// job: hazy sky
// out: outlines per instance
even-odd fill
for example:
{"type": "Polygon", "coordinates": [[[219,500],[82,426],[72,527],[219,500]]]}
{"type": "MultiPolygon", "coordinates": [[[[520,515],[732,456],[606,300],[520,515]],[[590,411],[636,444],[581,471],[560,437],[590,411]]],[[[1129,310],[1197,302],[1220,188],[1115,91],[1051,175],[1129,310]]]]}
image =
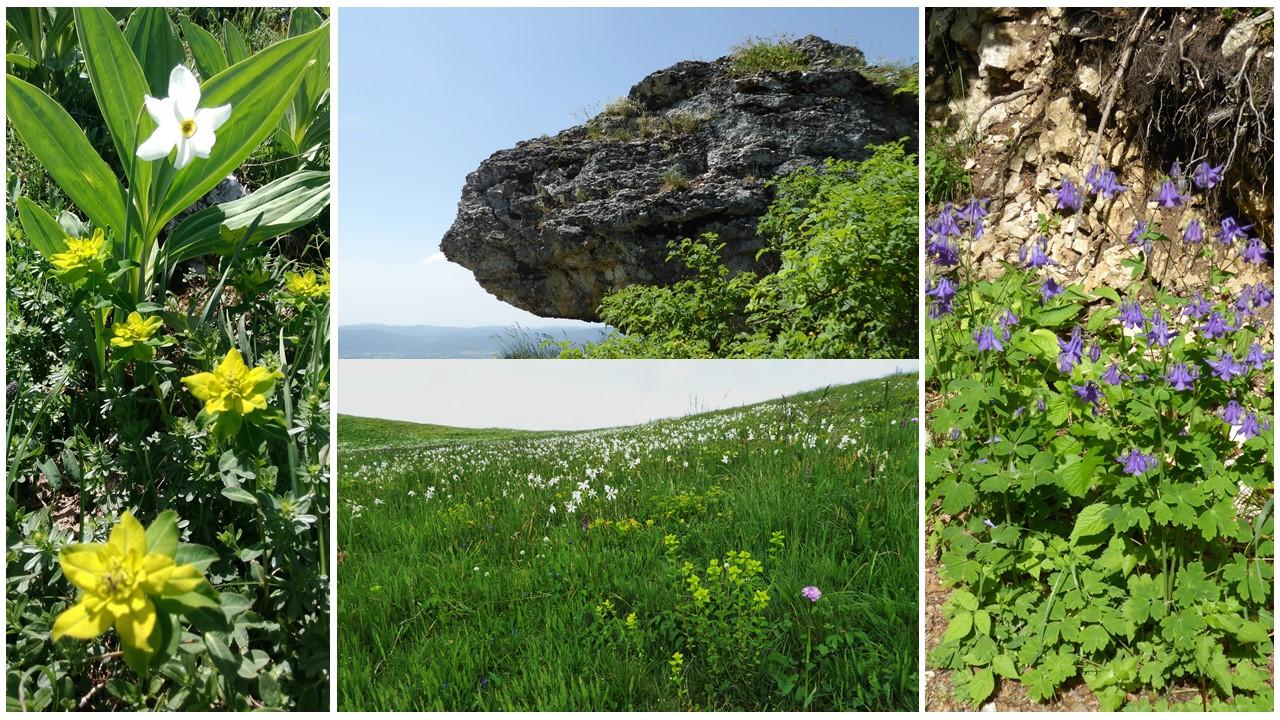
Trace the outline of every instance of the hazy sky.
{"type": "Polygon", "coordinates": [[[714,60],[746,37],[813,34],[862,48],[870,59],[917,60],[917,11],[913,8],[611,8],[553,9],[343,8],[339,10],[339,308],[339,323],[425,324],[459,326],[549,323],[489,296],[466,269],[443,260],[437,243],[452,223],[466,174],[497,150],[578,124],[648,74],[684,59],[714,60]]]}
{"type": "Polygon", "coordinates": [[[636,424],[656,419],[743,405],[825,387],[888,375],[897,370],[914,373],[919,368],[916,360],[645,360],[577,361],[483,360],[339,360],[337,368],[337,407],[339,413],[465,427],[499,427],[534,430],[573,430],[636,424]]]}

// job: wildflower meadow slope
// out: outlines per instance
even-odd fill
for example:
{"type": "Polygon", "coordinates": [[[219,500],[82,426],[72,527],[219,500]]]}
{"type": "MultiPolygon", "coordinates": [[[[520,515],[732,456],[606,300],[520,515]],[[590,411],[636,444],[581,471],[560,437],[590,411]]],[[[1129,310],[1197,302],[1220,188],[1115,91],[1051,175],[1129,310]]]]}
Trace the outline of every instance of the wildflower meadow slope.
{"type": "Polygon", "coordinates": [[[914,709],[917,695],[917,375],[899,375],[732,410],[603,431],[539,433],[416,426],[340,417],[339,602],[339,705],[343,710],[463,710],[914,709]]]}

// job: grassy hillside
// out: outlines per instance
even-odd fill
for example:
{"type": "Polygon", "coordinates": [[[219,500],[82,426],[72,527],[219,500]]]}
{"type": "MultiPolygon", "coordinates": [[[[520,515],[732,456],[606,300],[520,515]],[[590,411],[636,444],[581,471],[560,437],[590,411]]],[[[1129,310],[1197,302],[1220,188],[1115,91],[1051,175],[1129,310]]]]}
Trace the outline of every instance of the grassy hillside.
{"type": "Polygon", "coordinates": [[[917,375],[902,375],[742,408],[631,427],[572,433],[469,430],[340,417],[339,604],[340,708],[346,710],[687,710],[691,709],[820,710],[907,710],[916,707],[917,607],[917,375]],[[816,602],[801,593],[807,586],[822,591],[816,602]]]}

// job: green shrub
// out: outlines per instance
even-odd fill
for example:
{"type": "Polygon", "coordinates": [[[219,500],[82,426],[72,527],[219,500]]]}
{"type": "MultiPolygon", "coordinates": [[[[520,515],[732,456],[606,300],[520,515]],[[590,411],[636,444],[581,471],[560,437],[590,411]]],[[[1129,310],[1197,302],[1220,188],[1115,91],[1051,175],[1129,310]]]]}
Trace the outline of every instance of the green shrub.
{"type": "Polygon", "coordinates": [[[779,269],[762,277],[750,272],[734,273],[722,262],[724,243],[712,234],[671,244],[668,261],[683,264],[690,276],[669,286],[632,285],[606,295],[600,307],[601,318],[624,334],[581,349],[565,348],[565,357],[909,357],[916,352],[917,165],[915,156],[896,143],[875,147],[872,157],[862,162],[828,161],[822,168],[806,167],[773,181],[777,197],[758,226],[766,245],[760,256],[770,258],[779,269]]]}

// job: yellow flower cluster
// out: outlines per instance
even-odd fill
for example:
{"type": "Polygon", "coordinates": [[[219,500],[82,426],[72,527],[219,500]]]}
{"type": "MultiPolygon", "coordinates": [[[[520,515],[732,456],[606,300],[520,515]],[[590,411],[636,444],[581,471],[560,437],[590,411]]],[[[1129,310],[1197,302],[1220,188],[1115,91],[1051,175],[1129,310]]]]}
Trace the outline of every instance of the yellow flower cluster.
{"type": "Polygon", "coordinates": [[[125,321],[117,324],[113,327],[113,336],[110,343],[113,347],[125,349],[138,345],[144,344],[153,337],[156,331],[162,326],[163,322],[159,316],[144,317],[136,311],[130,313],[125,321]]]}
{"type": "Polygon", "coordinates": [[[91,269],[97,263],[105,258],[106,242],[104,231],[98,227],[90,238],[67,238],[65,251],[51,254],[48,259],[57,271],[64,274],[91,269]]]}
{"type": "Polygon", "coordinates": [[[211,372],[200,373],[183,378],[183,382],[197,398],[205,402],[204,411],[210,415],[225,413],[242,416],[257,410],[266,409],[268,400],[274,390],[275,380],[284,376],[277,371],[273,372],[262,366],[248,368],[238,350],[233,347],[218,366],[211,372]]]}
{"type": "Polygon", "coordinates": [[[323,298],[329,296],[329,273],[323,270],[319,277],[314,270],[310,270],[303,274],[289,272],[285,273],[285,286],[289,293],[300,298],[313,299],[323,298]]]}

